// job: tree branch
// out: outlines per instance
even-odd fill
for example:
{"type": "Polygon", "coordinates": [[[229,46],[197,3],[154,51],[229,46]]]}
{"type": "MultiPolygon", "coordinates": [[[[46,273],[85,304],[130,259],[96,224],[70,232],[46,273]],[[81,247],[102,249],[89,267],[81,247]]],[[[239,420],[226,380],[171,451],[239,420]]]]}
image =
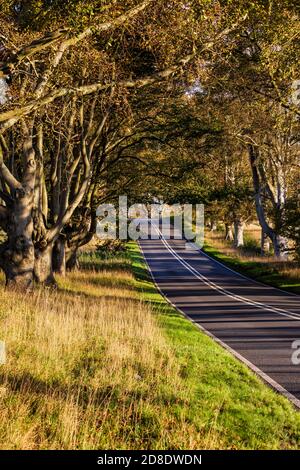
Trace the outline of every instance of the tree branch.
{"type": "Polygon", "coordinates": [[[3,154],[2,143],[0,140],[0,172],[3,179],[10,189],[14,191],[21,188],[22,186],[20,182],[16,179],[5,164],[3,160],[3,154]]]}
{"type": "Polygon", "coordinates": [[[116,27],[120,26],[136,16],[155,0],[144,0],[141,4],[133,8],[127,12],[113,20],[89,27],[76,36],[68,37],[72,31],[69,29],[61,29],[48,33],[43,37],[22,48],[16,53],[12,54],[10,58],[0,67],[0,78],[4,78],[14,70],[25,58],[29,58],[41,51],[55,44],[63,38],[67,38],[61,45],[51,65],[42,77],[36,89],[35,93],[40,96],[52,73],[59,63],[64,53],[72,46],[94,34],[104,32],[116,27]]]}

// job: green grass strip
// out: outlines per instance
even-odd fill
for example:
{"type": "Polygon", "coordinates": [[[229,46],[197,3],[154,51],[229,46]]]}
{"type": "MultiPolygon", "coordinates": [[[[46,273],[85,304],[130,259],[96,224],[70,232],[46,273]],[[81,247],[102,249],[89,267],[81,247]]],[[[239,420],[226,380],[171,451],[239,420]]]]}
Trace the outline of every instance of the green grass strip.
{"type": "Polygon", "coordinates": [[[136,281],[136,286],[144,302],[150,304],[179,364],[180,376],[184,392],[178,392],[178,400],[170,404],[170,412],[189,422],[197,432],[202,434],[208,448],[223,449],[298,449],[300,442],[300,413],[296,411],[289,401],[275,392],[261,381],[254,373],[194,325],[167,302],[156,289],[138,245],[130,241],[127,247],[136,281]]]}

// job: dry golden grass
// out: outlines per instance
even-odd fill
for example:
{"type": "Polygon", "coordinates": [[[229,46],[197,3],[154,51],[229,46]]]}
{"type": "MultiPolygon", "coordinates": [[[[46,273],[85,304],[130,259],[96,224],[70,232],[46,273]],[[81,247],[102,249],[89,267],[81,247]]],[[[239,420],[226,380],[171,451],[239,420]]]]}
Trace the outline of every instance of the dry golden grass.
{"type": "Polygon", "coordinates": [[[73,449],[134,448],[197,447],[202,438],[188,422],[168,412],[168,403],[186,396],[175,357],[151,311],[151,307],[139,300],[131,272],[126,269],[114,268],[114,260],[104,263],[104,270],[78,271],[59,281],[60,289],[55,292],[41,289],[32,294],[23,294],[5,291],[2,285],[0,291],[0,338],[5,341],[7,350],[7,362],[0,370],[0,449],[73,449]]]}
{"type": "MultiPolygon", "coordinates": [[[[283,260],[279,260],[273,256],[261,256],[253,253],[253,249],[245,247],[243,248],[234,248],[232,242],[224,240],[224,234],[221,232],[211,232],[207,230],[205,236],[206,242],[212,247],[226,255],[243,261],[260,263],[267,266],[272,270],[276,270],[279,275],[295,282],[300,281],[300,268],[298,263],[292,259],[287,261],[283,260]]],[[[260,231],[255,226],[251,226],[245,229],[245,234],[247,238],[258,243],[259,247],[260,231]]]]}
{"type": "MultiPolygon", "coordinates": [[[[242,260],[249,261],[268,262],[276,260],[272,257],[262,257],[257,255],[253,253],[253,249],[242,248],[236,248],[233,246],[233,242],[224,240],[224,232],[217,231],[211,232],[210,230],[206,230],[205,235],[205,239],[208,244],[212,246],[216,249],[222,251],[225,255],[238,258],[242,260]]],[[[245,229],[245,235],[259,243],[259,239],[260,235],[259,230],[252,226],[245,229]]]]}
{"type": "Polygon", "coordinates": [[[246,242],[244,248],[237,248],[233,247],[233,243],[224,239],[224,232],[220,231],[216,232],[211,232],[207,230],[205,235],[206,247],[206,251],[221,261],[235,269],[244,273],[247,275],[265,283],[300,294],[300,269],[299,262],[293,258],[292,253],[287,260],[280,260],[271,255],[262,257],[259,253],[259,247],[260,231],[254,226],[246,227],[245,234],[246,242]]]}
{"type": "Polygon", "coordinates": [[[295,266],[295,263],[282,263],[282,265],[280,267],[280,274],[286,278],[293,281],[297,281],[300,282],[300,267],[295,266]]]}

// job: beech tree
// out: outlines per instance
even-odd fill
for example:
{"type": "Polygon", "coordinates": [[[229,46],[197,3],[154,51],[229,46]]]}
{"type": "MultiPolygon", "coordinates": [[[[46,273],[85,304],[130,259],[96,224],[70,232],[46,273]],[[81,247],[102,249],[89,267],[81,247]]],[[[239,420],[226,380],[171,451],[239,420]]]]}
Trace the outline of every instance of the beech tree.
{"type": "Polygon", "coordinates": [[[184,69],[191,72],[202,59],[202,55],[216,45],[220,45],[241,20],[239,13],[224,18],[218,2],[168,2],[151,0],[115,2],[98,2],[71,0],[66,3],[31,0],[7,3],[1,14],[0,22],[3,27],[0,78],[5,85],[0,120],[1,146],[1,223],[7,234],[7,239],[1,248],[2,267],[5,271],[7,283],[29,287],[33,281],[53,283],[52,263],[53,249],[56,255],[55,268],[64,271],[59,260],[64,260],[64,238],[70,227],[68,241],[69,249],[74,241],[76,247],[88,239],[95,224],[94,201],[101,167],[111,150],[100,148],[103,141],[103,129],[111,117],[90,103],[94,96],[106,96],[116,89],[123,91],[122,100],[139,89],[168,80],[184,69]],[[81,207],[86,201],[91,219],[87,238],[76,233],[74,220],[89,212],[81,207]],[[54,120],[55,113],[62,118],[54,120]]]}
{"type": "MultiPolygon", "coordinates": [[[[1,209],[1,223],[7,234],[7,239],[1,248],[1,265],[6,275],[7,285],[15,284],[27,287],[31,285],[34,273],[38,281],[52,282],[50,248],[84,196],[90,176],[91,155],[86,147],[87,134],[83,133],[81,142],[77,145],[76,154],[69,155],[74,149],[74,143],[70,144],[71,133],[64,148],[65,156],[58,155],[58,161],[64,160],[64,166],[68,174],[65,178],[68,186],[64,190],[58,213],[52,215],[55,224],[47,231],[45,220],[46,194],[43,173],[43,126],[41,117],[42,109],[59,98],[66,97],[73,103],[77,100],[78,94],[82,97],[109,88],[102,80],[90,85],[84,84],[73,85],[74,77],[69,85],[70,69],[69,62],[65,60],[67,51],[81,42],[87,41],[89,37],[122,25],[131,20],[153,2],[147,0],[109,21],[80,26],[61,28],[34,39],[27,45],[15,50],[10,49],[10,39],[4,53],[0,79],[14,82],[9,91],[11,99],[4,102],[4,111],[0,113],[1,144],[0,167],[2,190],[1,196],[4,203],[1,209]],[[16,178],[12,162],[15,158],[14,151],[3,136],[3,132],[20,123],[18,131],[12,134],[22,140],[22,159],[18,159],[23,169],[16,178]],[[69,204],[71,182],[80,161],[83,167],[77,174],[80,181],[80,187],[69,204]],[[60,74],[57,69],[61,65],[64,69],[66,74],[60,74]],[[50,53],[48,48],[55,48],[50,53]],[[50,58],[45,58],[46,51],[50,58]],[[25,120],[30,113],[31,117],[25,120]]],[[[38,2],[26,3],[21,2],[16,12],[18,19],[10,18],[12,11],[0,20],[10,19],[11,26],[21,18],[21,32],[16,36],[35,36],[34,24],[31,31],[26,30],[22,35],[22,27],[28,24],[38,2]]],[[[71,129],[78,121],[69,111],[71,129]]],[[[50,8],[45,11],[51,14],[54,9],[50,8]]],[[[78,122],[82,123],[82,112],[78,122]]]]}
{"type": "Polygon", "coordinates": [[[115,197],[135,179],[130,172],[133,168],[141,169],[149,182],[159,175],[162,181],[153,183],[158,192],[168,192],[169,201],[177,195],[182,200],[204,198],[213,206],[212,186],[225,194],[226,210],[218,211],[227,226],[235,224],[236,244],[241,244],[241,234],[248,202],[248,184],[238,182],[237,160],[231,161],[229,152],[222,153],[222,143],[226,138],[235,155],[239,152],[243,160],[247,150],[258,218],[264,233],[272,239],[278,257],[287,249],[281,228],[290,186],[297,171],[289,171],[297,153],[298,107],[289,99],[291,81],[296,78],[295,54],[297,50],[296,29],[298,10],[292,1],[286,0],[282,9],[278,2],[222,2],[199,0],[166,2],[162,0],[90,1],[71,0],[65,3],[45,0],[5,2],[0,15],[1,34],[0,41],[0,225],[8,237],[0,249],[0,264],[5,273],[7,285],[31,286],[32,282],[55,283],[53,270],[64,273],[66,264],[70,267],[75,264],[78,249],[90,240],[96,228],[96,205],[110,197],[115,197]],[[230,160],[231,171],[237,171],[236,180],[221,187],[212,172],[226,170],[226,157],[230,160]],[[227,115],[236,123],[243,120],[243,126],[228,124],[227,115]],[[283,31],[283,24],[289,18],[289,31],[283,31]],[[183,107],[181,99],[188,100],[183,107]]]}
{"type": "Polygon", "coordinates": [[[295,99],[295,82],[298,78],[297,66],[299,51],[298,31],[299,15],[299,7],[294,1],[281,1],[266,2],[236,2],[239,7],[247,9],[247,18],[229,37],[227,54],[211,54],[211,59],[201,77],[203,87],[207,90],[207,104],[222,124],[227,135],[226,139],[236,139],[236,149],[243,147],[239,154],[242,160],[247,152],[258,221],[262,229],[262,240],[267,235],[273,243],[275,256],[285,257],[288,249],[288,242],[283,233],[283,225],[287,199],[295,183],[295,168],[298,164],[299,144],[298,137],[299,107],[295,99]]]}

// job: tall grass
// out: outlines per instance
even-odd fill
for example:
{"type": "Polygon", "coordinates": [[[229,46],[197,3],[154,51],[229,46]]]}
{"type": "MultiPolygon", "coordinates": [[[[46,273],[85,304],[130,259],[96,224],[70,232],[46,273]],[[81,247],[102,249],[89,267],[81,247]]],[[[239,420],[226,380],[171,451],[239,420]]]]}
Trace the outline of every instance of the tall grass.
{"type": "Polygon", "coordinates": [[[182,435],[181,424],[168,414],[168,400],[172,400],[173,390],[180,389],[178,370],[174,356],[152,314],[150,307],[140,301],[131,285],[132,274],[125,271],[116,272],[104,271],[100,273],[83,271],[70,276],[67,282],[60,280],[60,289],[56,292],[40,290],[32,295],[23,295],[0,290],[1,304],[1,321],[0,338],[7,343],[7,363],[1,367],[0,410],[0,448],[39,449],[143,448],[152,445],[156,447],[189,443],[182,435]],[[112,280],[115,287],[108,286],[112,280]]]}
{"type": "Polygon", "coordinates": [[[205,238],[208,245],[224,254],[224,255],[242,262],[249,263],[256,263],[257,265],[261,265],[261,268],[266,274],[268,270],[271,276],[275,275],[281,278],[284,285],[284,279],[289,283],[300,284],[300,267],[298,262],[292,259],[286,260],[280,260],[272,255],[262,256],[259,253],[259,243],[260,231],[255,226],[251,226],[245,229],[245,246],[240,248],[235,248],[232,243],[224,239],[224,235],[223,231],[215,232],[206,231],[205,238]]]}

